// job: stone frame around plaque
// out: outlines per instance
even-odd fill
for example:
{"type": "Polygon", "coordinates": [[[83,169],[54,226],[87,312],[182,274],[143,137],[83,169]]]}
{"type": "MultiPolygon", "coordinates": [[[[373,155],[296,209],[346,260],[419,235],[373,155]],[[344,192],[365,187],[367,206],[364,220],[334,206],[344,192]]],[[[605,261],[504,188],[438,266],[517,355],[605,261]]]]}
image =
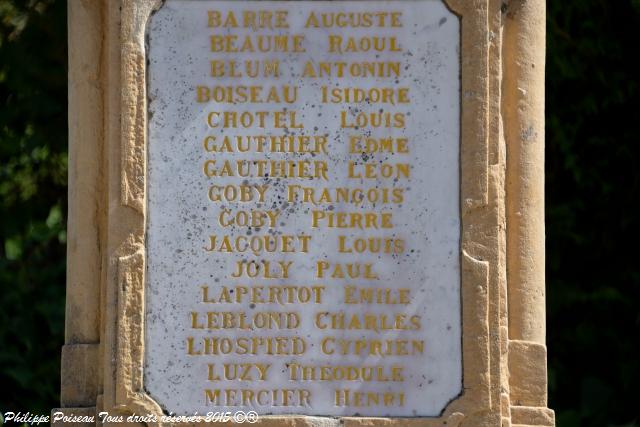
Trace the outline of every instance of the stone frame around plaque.
{"type": "MultiPolygon", "coordinates": [[[[490,270],[497,271],[498,254],[488,250],[494,246],[486,239],[496,232],[497,213],[489,204],[488,64],[489,42],[486,36],[487,1],[450,0],[445,3],[461,19],[461,172],[460,204],[461,208],[461,281],[463,353],[463,393],[448,405],[438,418],[402,418],[404,425],[427,426],[443,425],[454,426],[466,417],[491,416],[491,348],[488,337],[499,333],[499,325],[489,321],[490,270]]],[[[144,357],[144,317],[146,204],[145,199],[147,114],[145,37],[147,24],[152,13],[162,5],[158,0],[123,0],[120,37],[121,49],[121,86],[120,109],[121,131],[119,163],[120,207],[121,214],[113,217],[123,239],[112,259],[115,276],[110,286],[117,302],[107,324],[116,323],[113,345],[115,365],[113,408],[126,412],[162,415],[162,408],[145,392],[143,375],[144,357]]],[[[366,417],[343,417],[345,425],[360,425],[374,420],[366,417]]],[[[273,422],[281,418],[308,418],[292,416],[262,416],[263,421],[273,422]]]]}
{"type": "MultiPolygon", "coordinates": [[[[363,417],[323,418],[322,425],[364,426],[391,425],[414,427],[450,426],[554,425],[553,412],[546,408],[546,350],[544,339],[544,261],[543,171],[539,170],[543,161],[544,87],[544,1],[442,0],[460,18],[461,112],[460,204],[461,210],[461,272],[463,393],[448,404],[441,416],[432,418],[371,418],[363,417]]],[[[62,355],[62,410],[76,415],[117,414],[162,414],[161,407],[145,393],[143,373],[144,358],[146,135],[147,116],[145,34],[150,15],[163,4],[161,0],[99,0],[69,3],[70,156],[69,231],[66,335],[62,355]]],[[[262,416],[258,426],[320,426],[317,416],[262,416]]]]}

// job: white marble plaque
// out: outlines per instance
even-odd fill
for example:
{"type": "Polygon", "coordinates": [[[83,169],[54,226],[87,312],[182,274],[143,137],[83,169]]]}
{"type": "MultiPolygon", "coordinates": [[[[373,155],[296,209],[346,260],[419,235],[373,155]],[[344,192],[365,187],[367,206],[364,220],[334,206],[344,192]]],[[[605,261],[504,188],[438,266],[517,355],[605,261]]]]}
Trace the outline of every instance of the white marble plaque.
{"type": "Polygon", "coordinates": [[[145,383],[148,392],[166,411],[184,415],[217,411],[254,410],[261,414],[302,414],[332,416],[437,416],[462,390],[460,259],[460,22],[441,0],[387,1],[212,1],[168,0],[148,23],[148,78],[149,96],[145,383]]]}

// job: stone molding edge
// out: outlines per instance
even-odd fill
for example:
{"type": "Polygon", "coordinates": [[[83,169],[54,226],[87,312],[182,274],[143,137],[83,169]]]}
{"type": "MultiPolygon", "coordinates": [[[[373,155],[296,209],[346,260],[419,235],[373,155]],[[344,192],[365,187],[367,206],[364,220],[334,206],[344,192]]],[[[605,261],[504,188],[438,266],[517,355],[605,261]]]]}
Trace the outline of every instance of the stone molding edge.
{"type": "Polygon", "coordinates": [[[507,363],[511,423],[515,426],[555,426],[554,412],[547,408],[547,362],[545,304],[545,249],[544,198],[545,92],[546,0],[509,0],[502,4],[504,33],[503,42],[503,94],[502,103],[507,151],[506,200],[507,230],[507,265],[509,337],[507,363]]]}
{"type": "Polygon", "coordinates": [[[61,356],[61,389],[60,402],[62,407],[93,407],[102,387],[102,378],[100,370],[100,301],[103,249],[101,238],[103,231],[102,216],[100,212],[104,183],[100,171],[103,158],[101,152],[104,141],[103,126],[103,92],[102,35],[104,31],[102,24],[102,5],[97,0],[94,4],[83,2],[69,2],[67,6],[69,55],[68,59],[69,139],[67,266],[65,321],[65,338],[61,356]]]}
{"type": "MultiPolygon", "coordinates": [[[[145,33],[147,23],[152,13],[163,3],[159,0],[120,0],[119,20],[120,64],[120,204],[133,212],[128,212],[129,224],[123,230],[125,239],[116,252],[117,288],[116,339],[113,347],[115,364],[114,390],[106,393],[114,398],[112,411],[125,414],[154,415],[159,419],[163,414],[162,408],[144,390],[144,340],[146,251],[145,244],[146,214],[146,176],[147,106],[145,33]]],[[[165,425],[159,422],[147,424],[154,426],[165,425]]]]}

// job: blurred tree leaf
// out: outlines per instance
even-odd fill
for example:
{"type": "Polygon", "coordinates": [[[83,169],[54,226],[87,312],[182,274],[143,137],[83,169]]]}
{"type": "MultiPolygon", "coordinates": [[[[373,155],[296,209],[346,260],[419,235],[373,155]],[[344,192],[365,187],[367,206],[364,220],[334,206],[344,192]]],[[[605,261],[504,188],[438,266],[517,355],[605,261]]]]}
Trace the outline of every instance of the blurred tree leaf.
{"type": "Polygon", "coordinates": [[[28,411],[44,414],[59,405],[60,348],[63,342],[65,270],[65,226],[67,155],[66,74],[66,1],[0,0],[0,304],[0,411],[28,411]]]}

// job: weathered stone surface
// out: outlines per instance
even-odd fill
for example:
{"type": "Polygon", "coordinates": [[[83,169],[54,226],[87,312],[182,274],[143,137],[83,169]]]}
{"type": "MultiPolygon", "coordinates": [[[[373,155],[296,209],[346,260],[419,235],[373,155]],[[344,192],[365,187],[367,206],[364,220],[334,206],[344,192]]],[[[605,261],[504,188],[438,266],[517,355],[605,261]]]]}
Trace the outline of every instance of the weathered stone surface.
{"type": "Polygon", "coordinates": [[[95,405],[95,397],[99,391],[99,376],[98,372],[99,366],[99,345],[95,344],[68,344],[62,347],[61,363],[62,367],[61,388],[61,402],[64,406],[77,407],[90,406],[95,405]],[[73,373],[75,368],[84,375],[77,375],[73,373]]]}
{"type": "Polygon", "coordinates": [[[511,377],[510,383],[511,391],[511,403],[515,406],[546,407],[547,402],[546,389],[547,391],[546,347],[540,344],[523,341],[516,341],[512,340],[509,344],[509,370],[511,377]]]}
{"type": "Polygon", "coordinates": [[[511,422],[517,425],[522,424],[540,426],[555,426],[555,416],[553,411],[544,407],[536,407],[512,406],[511,411],[511,422]]]}

